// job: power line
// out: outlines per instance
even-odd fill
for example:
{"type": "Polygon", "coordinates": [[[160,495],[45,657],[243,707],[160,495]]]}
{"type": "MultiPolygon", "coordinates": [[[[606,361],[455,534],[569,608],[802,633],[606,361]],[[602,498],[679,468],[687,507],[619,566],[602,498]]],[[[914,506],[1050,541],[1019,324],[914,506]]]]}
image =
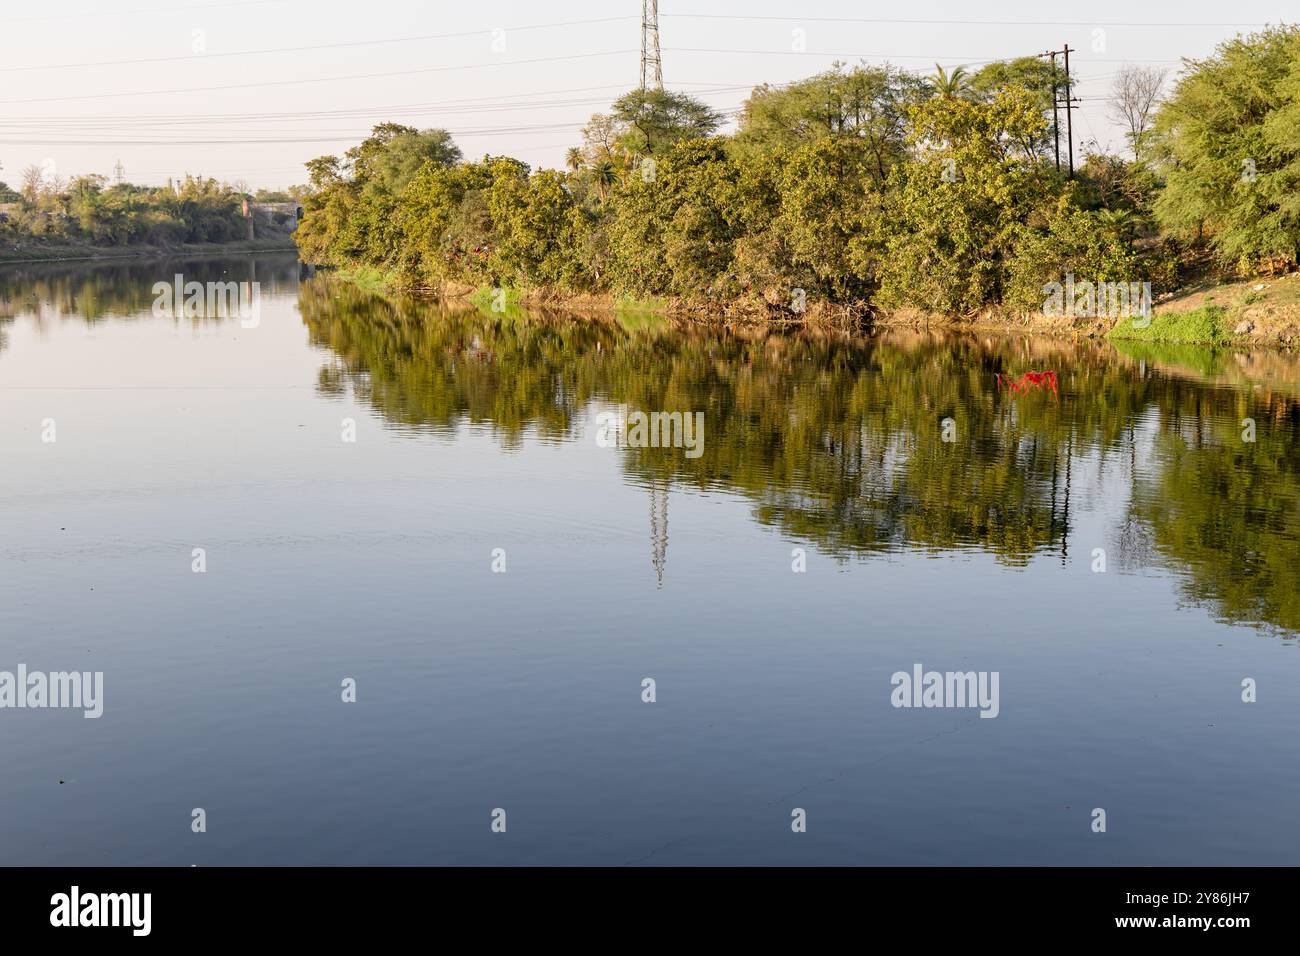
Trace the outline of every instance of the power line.
{"type": "MultiPolygon", "coordinates": [[[[112,140],[78,140],[72,139],[50,140],[3,140],[5,145],[37,146],[155,146],[268,145],[354,142],[364,138],[364,133],[348,133],[342,135],[322,137],[241,139],[133,140],[120,139],[112,140]]],[[[533,127],[515,127],[492,129],[449,130],[452,134],[469,136],[520,135],[530,132],[550,132],[560,129],[573,129],[581,127],[581,123],[541,125],[533,127]]]]}
{"type": "MultiPolygon", "coordinates": [[[[874,59],[888,61],[904,59],[918,59],[932,62],[936,59],[969,66],[978,66],[1007,61],[1016,57],[1000,57],[984,60],[957,56],[943,56],[889,53],[891,54],[802,50],[771,50],[668,47],[669,52],[723,54],[842,57],[850,59],[874,59]]],[[[1181,63],[1183,59],[1148,59],[1096,58],[1090,57],[1087,62],[1096,63],[1181,63]]]]}
{"type": "Polygon", "coordinates": [[[418,112],[445,109],[472,108],[476,109],[529,108],[538,104],[521,98],[534,95],[539,96],[602,90],[626,89],[624,84],[608,84],[599,86],[582,87],[523,94],[506,94],[484,97],[422,102],[331,110],[295,111],[272,113],[154,114],[106,114],[28,117],[16,118],[24,123],[129,125],[133,123],[179,124],[255,120],[274,122],[331,118],[359,117],[373,113],[418,112]],[[510,103],[493,103],[494,100],[510,100],[510,103]]]}
{"type": "Polygon", "coordinates": [[[439,72],[521,65],[626,55],[634,51],[626,50],[609,51],[507,61],[500,61],[440,67],[430,67],[388,72],[220,85],[216,86],[152,90],[7,100],[0,100],[0,105],[5,105],[99,99],[152,95],[165,95],[306,84],[322,82],[336,82],[362,79],[383,78],[439,72]]]}
{"type": "Polygon", "coordinates": [[[1085,21],[1041,20],[942,19],[938,18],[876,18],[762,15],[737,14],[665,13],[661,15],[673,19],[706,19],[793,22],[821,22],[895,25],[1029,26],[1057,26],[1096,27],[1100,26],[1164,28],[1173,26],[1203,28],[1264,27],[1268,23],[1252,22],[1163,22],[1107,21],[1092,19],[1085,21]]]}
{"type": "MultiPolygon", "coordinates": [[[[447,39],[458,39],[489,35],[490,30],[482,30],[353,41],[286,47],[157,57],[9,67],[0,67],[0,72],[19,72],[49,70],[62,70],[108,66],[119,66],[183,61],[192,62],[209,59],[289,53],[447,39]]],[[[505,28],[509,32],[523,32],[631,20],[630,16],[621,16],[528,25],[505,28]]]]}
{"type": "Polygon", "coordinates": [[[286,125],[335,120],[363,120],[369,117],[384,117],[392,115],[415,116],[500,113],[527,110],[554,109],[577,106],[599,106],[608,103],[606,96],[542,101],[521,101],[517,103],[477,104],[404,108],[368,108],[335,115],[304,115],[284,114],[235,116],[228,118],[194,117],[123,120],[114,118],[77,119],[47,118],[0,119],[0,129],[57,132],[72,130],[109,130],[154,128],[161,129],[186,128],[210,126],[225,127],[234,124],[260,124],[281,127],[286,125]]]}
{"type": "MultiPolygon", "coordinates": [[[[0,142],[7,136],[45,135],[84,131],[90,132],[133,130],[138,133],[168,135],[171,142],[191,142],[175,138],[171,130],[178,127],[187,132],[216,134],[255,133],[262,129],[241,129],[230,124],[260,124],[281,129],[291,123],[311,123],[320,120],[359,120],[398,117],[404,119],[414,116],[477,115],[578,107],[598,107],[609,102],[606,97],[576,98],[492,103],[453,101],[443,104],[409,104],[403,107],[378,107],[307,114],[232,114],[175,118],[166,116],[50,118],[0,119],[0,142]]],[[[727,87],[696,88],[692,92],[700,96],[749,90],[750,86],[746,84],[727,87]]],[[[325,136],[326,130],[308,129],[301,132],[325,136]]],[[[337,135],[351,137],[357,135],[353,129],[337,135]]],[[[117,143],[115,139],[98,139],[96,143],[117,143]]],[[[621,85],[592,89],[623,89],[621,85]]]]}
{"type": "MultiPolygon", "coordinates": [[[[379,112],[421,115],[440,113],[500,112],[585,106],[598,101],[590,99],[544,100],[524,98],[625,87],[611,85],[575,89],[361,109],[260,113],[142,115],[114,117],[101,114],[79,118],[50,116],[0,119],[0,128],[20,136],[84,132],[87,138],[48,141],[12,140],[12,145],[100,145],[179,146],[335,142],[358,137],[345,132],[334,139],[332,130],[286,128],[290,124],[310,124],[316,121],[362,119],[379,112]],[[197,138],[150,139],[164,134],[163,127],[175,127],[197,138]],[[282,136],[257,137],[257,124],[279,125],[282,136]],[[89,139],[110,127],[135,139],[89,139]],[[251,124],[252,129],[238,128],[239,123],[251,124]],[[236,138],[245,132],[256,138],[236,138]]],[[[524,65],[623,55],[632,51],[609,51],[351,75],[237,83],[205,87],[101,93],[0,101],[0,106],[155,95],[204,93],[217,91],[384,78],[502,66],[524,65]]],[[[480,36],[489,31],[476,31],[364,40],[210,54],[147,58],[27,67],[0,67],[0,72],[106,66],[259,55],[480,36]]],[[[689,14],[663,14],[680,18],[800,22],[992,25],[1069,24],[1065,21],[1015,21],[689,14]]],[[[985,60],[927,55],[839,53],[801,50],[753,50],[670,48],[673,52],[767,56],[772,54],[831,57],[853,60],[939,60],[976,66],[1003,61],[1006,57],[985,60]]],[[[642,35],[642,86],[657,83],[662,89],[662,65],[658,42],[658,0],[643,0],[642,35]]],[[[580,124],[539,124],[469,127],[452,132],[470,136],[524,135],[579,126],[580,124]]],[[[613,16],[508,28],[521,31],[622,21],[630,16],[613,16]]],[[[229,6],[253,6],[288,0],[245,0],[241,2],[196,4],[168,11],[229,6]]],[[[1178,63],[1182,60],[1089,59],[1088,63],[1178,63]]],[[[752,83],[699,92],[724,92],[752,87],[752,83]]],[[[1232,26],[1228,24],[1159,24],[1159,26],[1232,26]]],[[[1109,26],[1158,26],[1153,24],[1111,22],[1109,26]]],[[[1066,94],[1069,104],[1084,101],[1066,94]]],[[[1099,25],[1100,20],[1076,25],[1099,25]]]]}
{"type": "MultiPolygon", "coordinates": [[[[122,145],[143,146],[244,145],[273,144],[354,142],[365,137],[366,133],[348,130],[327,135],[292,137],[239,138],[235,137],[211,138],[126,139],[118,138],[29,140],[0,138],[0,142],[9,145],[31,145],[54,146],[83,145],[118,146],[122,145]]],[[[455,136],[481,136],[514,135],[580,129],[586,121],[581,121],[465,127],[450,127],[447,131],[455,136]]],[[[726,116],[734,116],[741,110],[738,106],[720,110],[726,116]]]]}
{"type": "MultiPolygon", "coordinates": [[[[115,138],[81,139],[47,139],[33,140],[0,138],[0,143],[11,145],[69,146],[74,145],[125,146],[251,145],[354,142],[365,138],[366,133],[351,130],[329,135],[294,137],[232,138],[212,138],[123,139],[115,138]]],[[[503,125],[479,127],[450,127],[447,131],[453,135],[470,137],[525,134],[580,129],[586,120],[567,122],[503,125]]],[[[733,117],[740,111],[738,106],[720,111],[725,115],[733,117]]]]}
{"type": "MultiPolygon", "coordinates": [[[[196,114],[186,113],[87,114],[56,116],[24,117],[23,121],[46,123],[101,123],[114,125],[142,121],[177,122],[236,121],[253,119],[270,121],[357,116],[375,113],[466,108],[472,109],[530,108],[537,104],[524,98],[536,96],[553,96],[602,90],[626,90],[626,84],[616,83],[555,90],[542,90],[523,93],[512,93],[434,101],[423,101],[383,106],[344,108],[331,110],[305,110],[270,113],[261,112],[196,114]],[[494,103],[500,100],[510,101],[506,103],[494,103]]],[[[695,93],[726,92],[752,88],[753,84],[749,82],[718,86],[715,81],[679,81],[673,85],[684,87],[704,87],[695,93]]]]}
{"type": "Polygon", "coordinates": [[[116,11],[110,10],[92,11],[69,14],[51,14],[38,16],[2,19],[0,23],[16,23],[73,19],[84,19],[94,17],[112,17],[117,18],[142,14],[155,16],[161,14],[171,14],[203,9],[245,6],[261,6],[288,2],[292,0],[227,0],[227,2],[215,2],[189,5],[180,7],[165,7],[116,11]]]}
{"type": "MultiPolygon", "coordinates": [[[[0,105],[16,105],[153,95],[167,95],[304,84],[393,77],[428,73],[563,61],[597,57],[624,55],[632,51],[615,50],[605,52],[572,54],[552,57],[423,68],[376,73],[194,87],[6,100],[0,100],[0,105]]],[[[1007,57],[980,60],[964,57],[906,54],[884,54],[782,50],[746,50],[711,48],[671,48],[672,52],[718,54],[815,56],[881,60],[914,59],[932,62],[936,59],[968,66],[979,66],[1002,61],[1007,57]]],[[[1141,63],[1178,63],[1182,60],[1141,60],[1090,58],[1088,62],[1141,63]]]]}

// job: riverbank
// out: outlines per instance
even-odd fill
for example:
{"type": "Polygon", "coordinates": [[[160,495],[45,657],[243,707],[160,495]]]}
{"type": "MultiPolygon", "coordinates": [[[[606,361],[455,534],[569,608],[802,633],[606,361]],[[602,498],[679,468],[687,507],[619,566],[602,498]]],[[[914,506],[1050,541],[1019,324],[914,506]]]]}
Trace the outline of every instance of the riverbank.
{"type": "Polygon", "coordinates": [[[422,288],[402,287],[395,273],[369,267],[334,269],[334,275],[376,294],[408,294],[448,301],[463,301],[488,309],[538,308],[583,313],[651,313],[704,324],[851,329],[942,329],[1043,335],[1068,338],[1105,338],[1159,345],[1191,345],[1290,348],[1300,347],[1300,272],[1270,278],[1193,284],[1156,306],[1147,324],[1109,317],[1077,318],[1039,313],[1019,314],[993,308],[965,316],[943,315],[908,309],[884,312],[866,303],[843,304],[809,301],[798,311],[789,303],[758,296],[719,301],[696,301],[673,298],[638,300],[606,294],[583,293],[547,288],[526,290],[457,284],[422,288]]]}
{"type": "MultiPolygon", "coordinates": [[[[1162,338],[1146,340],[1206,344],[1207,337],[1217,336],[1219,341],[1237,344],[1300,347],[1300,271],[1281,275],[1228,282],[1206,282],[1189,286],[1156,308],[1151,329],[1162,338]]],[[[1122,326],[1114,337],[1147,338],[1130,334],[1122,326]]]]}
{"type": "Polygon", "coordinates": [[[105,260],[167,258],[180,256],[223,255],[264,252],[297,251],[293,238],[282,236],[264,239],[242,240],[226,243],[187,243],[174,246],[135,245],[102,247],[84,243],[70,243],[50,244],[25,242],[0,246],[0,264],[23,263],[94,261],[105,260]]]}

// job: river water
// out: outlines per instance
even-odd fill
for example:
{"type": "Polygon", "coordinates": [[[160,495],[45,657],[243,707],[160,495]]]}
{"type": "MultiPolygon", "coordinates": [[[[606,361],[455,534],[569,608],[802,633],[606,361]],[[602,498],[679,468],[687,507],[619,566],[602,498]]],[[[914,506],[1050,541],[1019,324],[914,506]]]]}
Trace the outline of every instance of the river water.
{"type": "Polygon", "coordinates": [[[303,278],[292,255],[104,265],[10,266],[0,271],[0,671],[102,672],[101,717],[72,708],[0,708],[0,864],[1300,864],[1300,652],[1300,363],[1287,356],[914,332],[868,337],[682,329],[653,316],[578,318],[384,299],[327,277],[303,278]],[[258,282],[257,318],[157,314],[155,282],[258,282]],[[996,675],[996,706],[899,707],[895,675],[916,670],[996,675]],[[646,447],[607,425],[653,412],[682,412],[703,423],[693,447],[646,447]],[[1045,370],[1057,379],[1010,389],[1004,382],[1045,370]]]}

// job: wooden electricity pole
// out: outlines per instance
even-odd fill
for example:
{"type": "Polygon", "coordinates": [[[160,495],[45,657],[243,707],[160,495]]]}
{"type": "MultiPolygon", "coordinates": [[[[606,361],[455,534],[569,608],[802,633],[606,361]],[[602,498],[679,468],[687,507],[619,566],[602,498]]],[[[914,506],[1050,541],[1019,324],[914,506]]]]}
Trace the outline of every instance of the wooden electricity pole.
{"type": "Polygon", "coordinates": [[[1061,51],[1047,51],[1038,56],[1050,58],[1052,66],[1052,86],[1053,130],[1055,142],[1055,160],[1057,171],[1061,169],[1059,134],[1059,109],[1064,108],[1066,112],[1068,171],[1072,180],[1074,176],[1074,165],[1072,115],[1077,99],[1072,96],[1072,84],[1069,61],[1071,52],[1078,52],[1071,49],[1067,42],[1061,51]],[[1063,56],[1065,77],[1064,78],[1065,96],[1063,101],[1059,95],[1059,85],[1056,64],[1056,56],[1063,56]]]}
{"type": "Polygon", "coordinates": [[[1067,43],[1063,48],[1065,77],[1065,104],[1067,123],[1067,139],[1069,163],[1069,175],[1072,180],[1074,176],[1074,165],[1072,125],[1073,99],[1071,94],[1070,57],[1071,49],[1067,43]]]}
{"type": "Polygon", "coordinates": [[[1053,133],[1054,141],[1055,168],[1059,172],[1061,167],[1060,158],[1059,129],[1059,101],[1057,63],[1056,58],[1060,51],[1048,51],[1039,55],[1039,57],[1050,57],[1051,62],[1052,80],[1053,133]]]}

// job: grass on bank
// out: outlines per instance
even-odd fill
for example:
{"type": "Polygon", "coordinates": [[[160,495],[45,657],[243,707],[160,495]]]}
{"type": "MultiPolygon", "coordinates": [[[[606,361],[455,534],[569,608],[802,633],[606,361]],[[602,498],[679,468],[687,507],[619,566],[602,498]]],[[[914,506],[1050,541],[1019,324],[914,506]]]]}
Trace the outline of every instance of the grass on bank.
{"type": "Polygon", "coordinates": [[[367,293],[376,294],[382,294],[393,289],[395,277],[393,273],[377,267],[362,265],[341,268],[333,271],[333,275],[339,278],[351,283],[367,293]]]}
{"type": "Polygon", "coordinates": [[[497,288],[484,286],[476,289],[468,296],[468,301],[481,309],[486,309],[498,312],[502,312],[519,306],[521,297],[519,290],[511,288],[497,288]]]}
{"type": "Polygon", "coordinates": [[[1166,314],[1191,314],[1206,309],[1219,309],[1219,329],[1241,344],[1279,344],[1294,347],[1300,340],[1300,271],[1286,274],[1230,280],[1215,278],[1189,284],[1156,308],[1156,317],[1166,314]]]}
{"type": "Polygon", "coordinates": [[[1187,312],[1159,312],[1147,318],[1133,317],[1122,319],[1108,334],[1108,338],[1165,344],[1198,344],[1215,345],[1227,343],[1231,336],[1225,325],[1226,310],[1220,306],[1204,306],[1187,312]]]}
{"type": "Polygon", "coordinates": [[[484,286],[476,289],[468,297],[469,302],[481,308],[496,311],[508,311],[531,305],[550,305],[557,308],[586,308],[609,309],[633,321],[638,317],[658,317],[668,308],[668,301],[663,298],[639,299],[598,295],[550,296],[544,293],[535,295],[529,291],[511,287],[496,287],[484,286]]]}

